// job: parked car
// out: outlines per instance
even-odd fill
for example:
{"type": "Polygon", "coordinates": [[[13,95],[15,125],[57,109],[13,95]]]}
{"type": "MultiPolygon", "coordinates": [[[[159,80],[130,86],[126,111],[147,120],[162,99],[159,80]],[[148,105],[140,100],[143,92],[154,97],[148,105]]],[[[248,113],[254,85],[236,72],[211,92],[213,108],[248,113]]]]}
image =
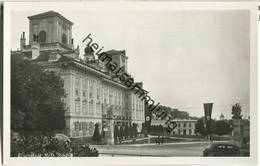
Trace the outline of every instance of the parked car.
{"type": "Polygon", "coordinates": [[[213,143],[208,147],[210,148],[206,148],[203,152],[203,156],[239,156],[240,152],[239,147],[233,144],[229,143],[213,143]]]}
{"type": "Polygon", "coordinates": [[[250,144],[247,144],[243,145],[240,149],[240,156],[250,156],[250,144]]]}

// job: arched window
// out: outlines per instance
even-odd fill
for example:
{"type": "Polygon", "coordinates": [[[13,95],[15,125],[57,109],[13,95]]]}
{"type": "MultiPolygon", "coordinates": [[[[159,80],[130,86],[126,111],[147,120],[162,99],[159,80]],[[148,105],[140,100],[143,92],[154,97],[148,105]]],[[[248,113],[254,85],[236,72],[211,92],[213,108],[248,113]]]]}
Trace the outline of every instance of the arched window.
{"type": "Polygon", "coordinates": [[[62,36],[62,42],[63,44],[67,44],[67,38],[66,34],[63,33],[62,36]]]}
{"type": "Polygon", "coordinates": [[[39,34],[39,42],[41,43],[45,43],[46,41],[46,32],[45,31],[41,31],[39,34]]]}

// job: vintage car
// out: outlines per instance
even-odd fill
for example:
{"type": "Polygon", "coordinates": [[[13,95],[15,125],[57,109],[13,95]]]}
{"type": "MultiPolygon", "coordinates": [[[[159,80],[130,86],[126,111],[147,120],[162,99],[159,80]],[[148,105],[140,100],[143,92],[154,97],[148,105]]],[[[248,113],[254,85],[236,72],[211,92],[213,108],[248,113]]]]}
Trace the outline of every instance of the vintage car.
{"type": "Polygon", "coordinates": [[[239,156],[240,154],[240,152],[239,147],[233,144],[229,143],[212,143],[210,146],[203,151],[203,156],[239,156]]]}

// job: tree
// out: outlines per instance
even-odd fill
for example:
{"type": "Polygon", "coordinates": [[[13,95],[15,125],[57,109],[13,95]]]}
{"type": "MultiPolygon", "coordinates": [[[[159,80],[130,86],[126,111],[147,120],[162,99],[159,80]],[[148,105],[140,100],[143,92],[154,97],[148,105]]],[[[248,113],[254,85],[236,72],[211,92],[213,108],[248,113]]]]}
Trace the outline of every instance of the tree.
{"type": "Polygon", "coordinates": [[[98,127],[98,122],[97,124],[96,122],[95,127],[94,133],[92,137],[92,141],[99,142],[101,142],[101,137],[98,127]]]}
{"type": "Polygon", "coordinates": [[[119,131],[118,127],[120,126],[116,125],[114,127],[114,138],[117,142],[118,139],[117,139],[119,136],[119,131]]]}
{"type": "Polygon", "coordinates": [[[126,140],[128,138],[130,134],[129,127],[126,123],[124,133],[126,140]]]}
{"type": "Polygon", "coordinates": [[[133,131],[132,124],[129,124],[129,137],[132,138],[133,136],[133,131]]]}
{"type": "Polygon", "coordinates": [[[202,135],[206,135],[205,130],[203,119],[202,117],[201,119],[197,120],[197,123],[195,125],[195,133],[198,133],[202,135]]]}
{"type": "Polygon", "coordinates": [[[142,123],[142,127],[141,132],[142,133],[145,135],[149,134],[148,133],[147,128],[145,123],[142,123]]]}
{"type": "Polygon", "coordinates": [[[133,123],[133,136],[136,137],[137,137],[138,132],[137,128],[137,124],[135,123],[133,123]]]}
{"type": "Polygon", "coordinates": [[[123,126],[120,126],[119,132],[119,136],[120,140],[122,140],[124,135],[124,130],[123,126]]]}
{"type": "Polygon", "coordinates": [[[11,129],[14,131],[31,131],[49,132],[55,130],[61,130],[65,128],[65,121],[64,116],[65,110],[65,105],[62,100],[65,96],[65,91],[63,88],[63,83],[62,79],[53,72],[44,71],[40,66],[28,60],[24,60],[22,55],[12,55],[11,58],[11,129]]]}
{"type": "Polygon", "coordinates": [[[242,118],[241,111],[242,113],[242,108],[240,104],[239,103],[235,103],[237,104],[232,105],[232,116],[233,114],[232,118],[235,119],[241,119],[242,118]]]}
{"type": "Polygon", "coordinates": [[[223,120],[218,120],[220,121],[216,121],[214,125],[213,133],[219,135],[219,136],[227,134],[231,131],[230,125],[225,121],[223,120]]]}

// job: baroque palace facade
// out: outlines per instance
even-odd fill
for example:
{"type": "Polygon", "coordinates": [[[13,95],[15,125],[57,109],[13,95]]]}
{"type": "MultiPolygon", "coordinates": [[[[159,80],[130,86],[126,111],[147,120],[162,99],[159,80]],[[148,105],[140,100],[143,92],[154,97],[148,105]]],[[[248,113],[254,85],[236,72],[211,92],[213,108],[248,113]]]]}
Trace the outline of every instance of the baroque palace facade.
{"type": "MultiPolygon", "coordinates": [[[[29,44],[26,44],[25,33],[22,34],[20,40],[20,50],[16,51],[11,51],[11,54],[19,54],[34,62],[39,64],[46,70],[55,71],[64,81],[64,88],[67,95],[65,99],[67,110],[65,114],[66,126],[66,132],[69,137],[84,137],[93,135],[95,124],[98,124],[100,130],[106,130],[105,122],[108,110],[112,110],[115,124],[122,125],[130,125],[137,124],[137,128],[140,133],[142,124],[145,120],[145,103],[135,93],[123,84],[111,74],[104,63],[94,58],[93,49],[89,46],[86,47],[85,54],[80,56],[79,47],[73,48],[72,27],[73,23],[58,13],[53,11],[47,12],[28,17],[29,21],[29,44]]],[[[126,74],[127,72],[127,58],[125,51],[110,50],[106,52],[119,66],[124,66],[126,74]]],[[[143,83],[138,83],[141,87],[143,83]]]]}

